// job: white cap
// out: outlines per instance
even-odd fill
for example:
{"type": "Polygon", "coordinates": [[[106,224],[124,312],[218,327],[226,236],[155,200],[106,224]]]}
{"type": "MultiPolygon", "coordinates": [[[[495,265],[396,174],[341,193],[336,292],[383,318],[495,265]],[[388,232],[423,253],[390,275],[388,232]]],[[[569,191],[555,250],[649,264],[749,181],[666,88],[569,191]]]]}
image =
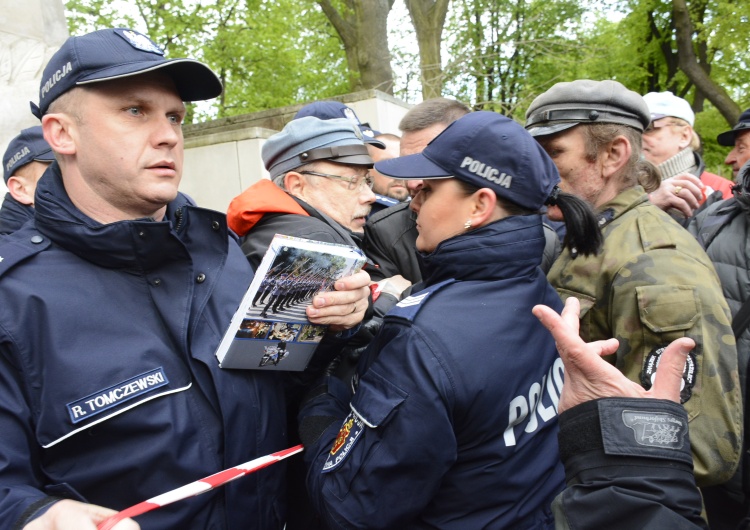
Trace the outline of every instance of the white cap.
{"type": "Polygon", "coordinates": [[[689,103],[685,99],[675,96],[672,92],[667,91],[663,92],[650,92],[643,97],[647,104],[653,121],[667,116],[679,118],[686,121],[692,126],[694,125],[695,115],[689,103]]]}

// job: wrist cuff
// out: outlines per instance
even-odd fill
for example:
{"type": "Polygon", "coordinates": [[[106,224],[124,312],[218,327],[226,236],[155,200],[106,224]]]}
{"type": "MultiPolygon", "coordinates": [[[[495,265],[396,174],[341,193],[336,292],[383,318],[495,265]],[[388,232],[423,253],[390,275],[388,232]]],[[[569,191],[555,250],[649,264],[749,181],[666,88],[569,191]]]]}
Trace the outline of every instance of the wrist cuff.
{"type": "Polygon", "coordinates": [[[59,497],[50,496],[38,500],[30,505],[22,514],[13,526],[11,530],[21,530],[29,523],[33,520],[41,516],[55,503],[63,499],[59,497]]]}
{"type": "Polygon", "coordinates": [[[689,442],[687,414],[682,405],[666,400],[631,398],[606,398],[582,404],[564,412],[560,417],[560,428],[559,435],[561,458],[565,461],[575,455],[588,451],[602,451],[609,456],[620,456],[667,459],[693,465],[689,442]]]}

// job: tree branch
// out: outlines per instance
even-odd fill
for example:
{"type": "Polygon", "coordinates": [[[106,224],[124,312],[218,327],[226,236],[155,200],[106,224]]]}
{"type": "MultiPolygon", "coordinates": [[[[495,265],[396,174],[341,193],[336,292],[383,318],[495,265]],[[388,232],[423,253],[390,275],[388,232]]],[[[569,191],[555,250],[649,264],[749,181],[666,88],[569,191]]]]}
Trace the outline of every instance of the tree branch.
{"type": "Polygon", "coordinates": [[[734,125],[738,120],[741,112],[739,105],[733,101],[725,89],[713,81],[707,74],[698,62],[692,43],[693,28],[688,9],[686,0],[672,0],[673,14],[675,24],[679,66],[689,79],[706,97],[715,106],[730,125],[734,125]]]}

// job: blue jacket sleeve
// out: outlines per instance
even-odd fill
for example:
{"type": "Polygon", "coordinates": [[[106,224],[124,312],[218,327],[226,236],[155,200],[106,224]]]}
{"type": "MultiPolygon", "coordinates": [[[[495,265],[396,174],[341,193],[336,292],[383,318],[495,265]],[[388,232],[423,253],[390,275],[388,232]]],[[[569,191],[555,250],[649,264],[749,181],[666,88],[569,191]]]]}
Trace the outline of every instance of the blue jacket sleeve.
{"type": "Polygon", "coordinates": [[[701,517],[702,501],[694,479],[686,410],[680,405],[666,400],[608,398],[583,403],[561,414],[559,436],[561,457],[565,467],[567,487],[556,499],[553,506],[557,528],[627,530],[635,528],[648,529],[678,528],[683,529],[704,529],[709,527],[701,517]]]}
{"type": "Polygon", "coordinates": [[[332,529],[355,528],[402,528],[420,514],[433,498],[443,476],[456,459],[456,441],[450,418],[450,406],[453,399],[452,387],[445,372],[420,334],[412,328],[403,330],[385,339],[382,332],[373,345],[379,353],[377,359],[361,378],[356,392],[348,406],[330,392],[307,403],[300,413],[300,420],[337,416],[339,421],[332,423],[315,442],[306,444],[305,458],[308,468],[307,485],[313,504],[332,529]]]}
{"type": "Polygon", "coordinates": [[[48,495],[43,491],[39,475],[39,465],[38,444],[31,426],[31,411],[20,381],[21,370],[9,361],[4,352],[0,351],[0,431],[2,435],[0,439],[0,520],[19,528],[39,514],[44,507],[59,499],[48,495]]]}

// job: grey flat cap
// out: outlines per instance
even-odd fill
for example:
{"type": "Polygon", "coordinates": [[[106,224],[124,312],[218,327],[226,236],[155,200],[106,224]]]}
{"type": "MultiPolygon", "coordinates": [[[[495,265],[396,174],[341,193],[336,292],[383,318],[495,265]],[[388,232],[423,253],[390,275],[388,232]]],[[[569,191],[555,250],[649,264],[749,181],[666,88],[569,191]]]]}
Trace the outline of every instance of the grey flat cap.
{"type": "Polygon", "coordinates": [[[556,84],[533,101],[526,114],[526,128],[532,136],[546,136],[565,130],[581,123],[615,123],[632,127],[642,132],[651,121],[649,108],[641,95],[628,89],[619,82],[608,80],[603,81],[577,80],[572,82],[562,82],[556,84]]]}
{"type": "Polygon", "coordinates": [[[280,132],[272,136],[264,143],[261,153],[264,164],[272,178],[316,160],[326,160],[342,164],[372,167],[374,162],[369,155],[361,131],[345,118],[323,120],[309,116],[290,121],[280,132]]]}

